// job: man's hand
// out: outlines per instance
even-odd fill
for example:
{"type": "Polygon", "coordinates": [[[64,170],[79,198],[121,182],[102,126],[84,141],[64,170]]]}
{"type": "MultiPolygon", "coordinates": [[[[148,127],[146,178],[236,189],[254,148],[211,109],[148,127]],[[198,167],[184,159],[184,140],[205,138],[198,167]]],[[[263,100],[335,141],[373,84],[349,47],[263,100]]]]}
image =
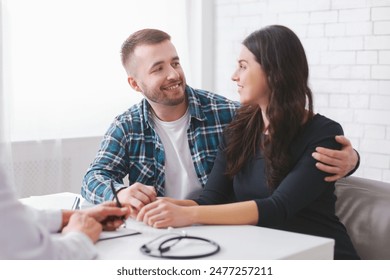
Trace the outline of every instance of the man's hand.
{"type": "Polygon", "coordinates": [[[93,218],[102,224],[104,230],[112,231],[116,229],[123,224],[122,217],[128,218],[130,214],[130,210],[129,207],[125,207],[119,208],[113,200],[109,202],[105,202],[99,205],[84,210],[80,210],[80,212],[84,213],[93,218]]]}
{"type": "Polygon", "coordinates": [[[100,234],[102,230],[102,225],[97,221],[95,219],[80,211],[77,211],[71,215],[67,225],[63,228],[62,233],[65,234],[71,232],[81,232],[85,234],[95,243],[99,238],[100,234]]]}
{"type": "Polygon", "coordinates": [[[319,170],[335,175],[325,177],[325,181],[329,182],[337,180],[344,177],[351,171],[355,168],[358,162],[358,157],[357,152],[353,149],[350,141],[346,137],[342,136],[335,136],[336,141],[342,145],[342,150],[335,150],[319,147],[317,147],[315,152],[311,155],[317,160],[316,166],[319,170]]]}
{"type": "Polygon", "coordinates": [[[154,187],[146,185],[139,183],[135,183],[128,187],[123,189],[118,192],[118,198],[122,204],[131,206],[131,217],[135,218],[142,207],[156,200],[157,193],[154,187]]]}

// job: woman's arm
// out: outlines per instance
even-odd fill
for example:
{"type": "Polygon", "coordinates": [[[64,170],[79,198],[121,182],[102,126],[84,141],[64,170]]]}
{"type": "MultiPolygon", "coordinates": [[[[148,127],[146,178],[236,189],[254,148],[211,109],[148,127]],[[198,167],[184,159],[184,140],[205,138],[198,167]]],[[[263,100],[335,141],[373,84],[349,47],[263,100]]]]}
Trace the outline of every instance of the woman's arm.
{"type": "Polygon", "coordinates": [[[158,197],[157,200],[159,200],[169,202],[176,205],[181,206],[194,206],[199,205],[193,200],[184,200],[176,199],[168,197],[158,197]]]}
{"type": "Polygon", "coordinates": [[[297,160],[292,169],[282,181],[269,198],[255,199],[259,210],[262,214],[259,219],[258,226],[279,226],[285,224],[285,222],[296,216],[296,214],[304,208],[309,206],[317,209],[314,211],[329,211],[334,202],[333,192],[334,190],[334,182],[326,182],[324,178],[330,175],[316,168],[315,163],[315,159],[311,156],[317,146],[325,147],[329,149],[340,149],[340,144],[335,141],[334,135],[340,135],[344,132],[339,124],[329,119],[322,117],[318,117],[296,143],[293,147],[292,153],[297,160]]]}
{"type": "Polygon", "coordinates": [[[243,202],[239,202],[227,204],[217,205],[208,205],[193,207],[191,207],[193,212],[194,222],[192,223],[201,224],[208,224],[231,225],[256,225],[258,220],[258,209],[256,203],[253,201],[247,201],[243,202]]]}
{"type": "Polygon", "coordinates": [[[226,204],[218,205],[210,205],[200,206],[196,205],[192,206],[180,206],[166,200],[158,200],[145,206],[140,212],[137,218],[138,221],[142,221],[151,226],[158,228],[165,228],[170,226],[175,227],[179,227],[188,226],[194,224],[208,224],[231,225],[253,225],[257,224],[258,218],[258,209],[256,203],[253,201],[249,201],[226,204]]]}

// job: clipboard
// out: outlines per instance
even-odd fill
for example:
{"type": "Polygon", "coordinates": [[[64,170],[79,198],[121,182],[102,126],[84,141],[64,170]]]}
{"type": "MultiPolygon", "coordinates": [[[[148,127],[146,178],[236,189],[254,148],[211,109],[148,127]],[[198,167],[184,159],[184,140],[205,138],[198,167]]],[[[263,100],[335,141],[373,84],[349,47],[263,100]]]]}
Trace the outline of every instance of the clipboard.
{"type": "Polygon", "coordinates": [[[139,232],[133,229],[120,227],[122,228],[119,228],[115,231],[102,231],[101,233],[98,241],[102,241],[107,240],[124,237],[141,234],[141,232],[139,232]]]}

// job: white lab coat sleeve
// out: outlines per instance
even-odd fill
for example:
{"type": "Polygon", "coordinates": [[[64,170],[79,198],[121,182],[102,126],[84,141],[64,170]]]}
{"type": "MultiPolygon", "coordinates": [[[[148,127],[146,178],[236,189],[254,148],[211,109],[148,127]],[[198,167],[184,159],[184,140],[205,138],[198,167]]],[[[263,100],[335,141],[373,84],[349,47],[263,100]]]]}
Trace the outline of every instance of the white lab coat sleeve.
{"type": "Polygon", "coordinates": [[[80,232],[74,232],[63,235],[64,234],[57,233],[62,223],[62,214],[60,210],[54,211],[46,211],[33,209],[24,205],[17,200],[11,187],[7,182],[4,173],[0,169],[0,259],[94,259],[97,255],[97,251],[92,241],[84,234],[80,232]]]}

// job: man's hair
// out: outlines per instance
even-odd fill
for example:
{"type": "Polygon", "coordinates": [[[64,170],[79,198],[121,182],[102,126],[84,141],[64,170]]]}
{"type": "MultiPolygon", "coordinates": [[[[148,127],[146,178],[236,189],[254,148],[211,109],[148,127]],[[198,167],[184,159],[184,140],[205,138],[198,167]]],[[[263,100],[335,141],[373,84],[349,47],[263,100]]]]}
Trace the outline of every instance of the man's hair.
{"type": "Polygon", "coordinates": [[[144,45],[152,45],[160,43],[166,40],[170,40],[171,38],[169,34],[160,30],[154,29],[142,29],[132,34],[126,39],[122,45],[121,50],[121,61],[126,70],[126,66],[130,60],[133,53],[137,46],[144,45]]]}

